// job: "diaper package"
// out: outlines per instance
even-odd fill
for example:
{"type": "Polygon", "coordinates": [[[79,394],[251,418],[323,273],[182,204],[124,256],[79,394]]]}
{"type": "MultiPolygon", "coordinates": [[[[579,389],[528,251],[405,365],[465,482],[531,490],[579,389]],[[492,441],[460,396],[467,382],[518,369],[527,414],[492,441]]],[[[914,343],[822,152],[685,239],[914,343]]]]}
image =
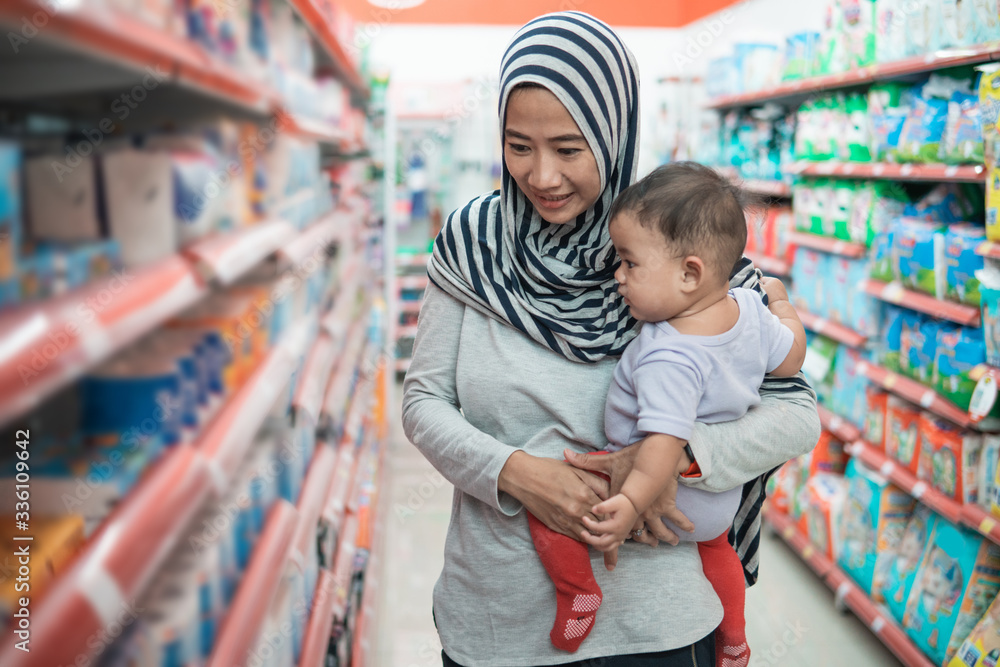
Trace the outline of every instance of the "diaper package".
{"type": "Polygon", "coordinates": [[[886,454],[911,472],[916,473],[918,468],[919,460],[919,454],[921,450],[919,425],[920,411],[917,407],[897,397],[890,395],[887,402],[887,415],[885,445],[886,454]]]}
{"type": "Polygon", "coordinates": [[[940,517],[925,506],[918,503],[907,522],[906,527],[898,545],[895,558],[891,561],[882,583],[882,589],[884,602],[896,620],[902,622],[905,612],[906,604],[919,566],[923,560],[929,541],[929,537],[940,517]]]}
{"type": "Polygon", "coordinates": [[[936,98],[916,97],[900,133],[897,155],[900,161],[905,162],[934,163],[938,161],[948,116],[948,101],[936,98]]]}
{"type": "Polygon", "coordinates": [[[1000,598],[995,598],[989,606],[985,613],[948,663],[948,667],[994,667],[1000,660],[1000,598]]]}
{"type": "Polygon", "coordinates": [[[809,459],[809,469],[808,474],[810,478],[820,474],[828,474],[842,476],[845,471],[848,457],[844,449],[844,443],[839,440],[828,431],[822,431],[818,443],[811,453],[809,459]]]}
{"type": "Polygon", "coordinates": [[[898,263],[900,281],[906,287],[939,297],[943,297],[944,276],[943,272],[939,283],[937,258],[943,257],[946,227],[939,223],[903,218],[896,227],[894,234],[894,250],[898,263]]]}
{"type": "Polygon", "coordinates": [[[876,8],[876,45],[875,60],[880,63],[895,61],[906,57],[907,43],[905,9],[905,0],[876,0],[875,4],[876,8]]]}
{"type": "Polygon", "coordinates": [[[878,234],[887,228],[892,221],[902,216],[905,206],[908,201],[905,192],[898,184],[884,181],[866,181],[858,184],[855,191],[850,220],[850,240],[870,247],[878,234]]]}
{"type": "Polygon", "coordinates": [[[870,257],[870,277],[884,282],[890,282],[899,278],[898,261],[895,251],[895,236],[898,225],[898,219],[890,221],[885,228],[874,237],[870,257]]]}
{"type": "Polygon", "coordinates": [[[969,530],[957,527],[943,520],[936,524],[907,601],[903,622],[904,628],[922,650],[935,662],[940,664],[956,653],[958,648],[985,612],[1000,587],[1000,547],[969,530]]]}
{"type": "Polygon", "coordinates": [[[873,160],[881,162],[897,162],[900,137],[915,95],[910,86],[902,83],[874,83],[868,90],[868,109],[871,132],[870,137],[870,153],[873,160]]]}
{"type": "MultiPolygon", "coordinates": [[[[14,142],[0,141],[0,286],[13,282],[18,272],[17,266],[23,235],[23,222],[21,200],[21,190],[22,158],[20,147],[14,142]]],[[[6,299],[0,294],[0,309],[4,304],[6,299]]]]}
{"type": "Polygon", "coordinates": [[[842,475],[822,473],[809,477],[806,486],[806,501],[804,505],[802,521],[805,525],[805,533],[811,542],[819,548],[828,558],[836,559],[838,555],[837,544],[834,538],[835,528],[839,524],[844,503],[847,496],[847,482],[842,475]]]}
{"type": "Polygon", "coordinates": [[[975,366],[986,363],[986,348],[982,329],[967,327],[953,326],[942,324],[937,334],[936,353],[934,365],[933,385],[938,392],[964,410],[968,409],[977,382],[970,377],[975,366]]]}
{"type": "Polygon", "coordinates": [[[808,248],[798,247],[795,251],[794,261],[791,269],[792,287],[790,298],[793,304],[799,308],[820,314],[826,311],[825,299],[826,291],[821,288],[821,277],[829,274],[825,271],[829,255],[808,248]]]}
{"type": "Polygon", "coordinates": [[[885,572],[892,560],[892,550],[899,542],[915,501],[911,496],[892,485],[881,475],[853,459],[848,463],[846,475],[848,490],[839,530],[841,550],[838,560],[843,569],[876,601],[881,601],[881,587],[873,590],[876,571],[885,572]],[[877,566],[879,560],[884,561],[877,566]]]}
{"type": "Polygon", "coordinates": [[[859,367],[864,358],[861,352],[847,346],[841,346],[837,349],[834,366],[833,389],[829,405],[833,411],[846,419],[853,424],[861,424],[864,420],[867,409],[866,402],[865,389],[869,384],[866,377],[860,372],[859,367]]]}
{"type": "Polygon", "coordinates": [[[982,164],[984,160],[984,149],[981,116],[978,97],[957,92],[949,99],[945,130],[940,147],[940,158],[942,162],[950,164],[982,164]]]}
{"type": "Polygon", "coordinates": [[[997,468],[1000,463],[1000,435],[994,434],[984,434],[977,475],[978,490],[977,494],[978,504],[992,512],[992,503],[996,495],[997,486],[996,481],[997,468]]]}
{"type": "Polygon", "coordinates": [[[995,367],[1000,367],[1000,273],[993,264],[993,260],[988,260],[985,269],[977,274],[980,284],[980,308],[983,334],[988,364],[995,367]]]}
{"type": "Polygon", "coordinates": [[[962,429],[925,411],[921,416],[919,424],[921,445],[921,452],[918,470],[918,477],[928,482],[946,496],[962,504],[976,502],[978,498],[978,468],[983,435],[962,429]]]}
{"type": "Polygon", "coordinates": [[[946,298],[976,306],[980,304],[980,282],[975,273],[984,269],[984,259],[974,251],[986,238],[985,228],[977,225],[950,225],[946,233],[944,244],[946,272],[946,298]]]}
{"type": "Polygon", "coordinates": [[[949,324],[925,318],[917,318],[916,326],[908,327],[905,320],[900,339],[900,368],[902,372],[915,380],[929,386],[933,383],[935,366],[938,350],[938,334],[943,329],[954,331],[954,326],[949,324]]]}
{"type": "MultiPolygon", "coordinates": [[[[913,311],[891,305],[886,305],[883,329],[884,336],[878,351],[880,363],[893,372],[901,372],[903,363],[902,358],[903,336],[919,326],[922,318],[913,311]]],[[[906,367],[909,368],[909,360],[906,367]]]]}
{"type": "Polygon", "coordinates": [[[888,393],[875,385],[869,384],[865,390],[867,410],[864,425],[863,434],[866,441],[880,450],[885,451],[885,428],[887,416],[888,393]]]}

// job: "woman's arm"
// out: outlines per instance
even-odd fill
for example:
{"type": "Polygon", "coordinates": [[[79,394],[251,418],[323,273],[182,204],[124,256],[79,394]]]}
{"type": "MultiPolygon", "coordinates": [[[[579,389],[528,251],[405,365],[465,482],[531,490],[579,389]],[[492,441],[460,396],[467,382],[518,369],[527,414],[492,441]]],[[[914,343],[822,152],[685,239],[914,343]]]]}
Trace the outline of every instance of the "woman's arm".
{"type": "Polygon", "coordinates": [[[411,362],[404,384],[402,420],[405,434],[436,469],[456,487],[509,516],[517,514],[523,505],[553,530],[577,538],[584,528],[581,519],[596,504],[606,497],[606,483],[590,474],[573,468],[557,460],[535,457],[514,446],[501,442],[470,424],[462,413],[456,385],[456,368],[465,306],[431,283],[426,290],[411,362]]]}
{"type": "Polygon", "coordinates": [[[760,390],[761,404],[738,420],[716,424],[697,423],[689,443],[701,472],[701,477],[683,477],[681,483],[717,493],[741,486],[793,458],[810,451],[819,439],[820,427],[815,394],[800,374],[789,378],[766,377],[760,390]]]}

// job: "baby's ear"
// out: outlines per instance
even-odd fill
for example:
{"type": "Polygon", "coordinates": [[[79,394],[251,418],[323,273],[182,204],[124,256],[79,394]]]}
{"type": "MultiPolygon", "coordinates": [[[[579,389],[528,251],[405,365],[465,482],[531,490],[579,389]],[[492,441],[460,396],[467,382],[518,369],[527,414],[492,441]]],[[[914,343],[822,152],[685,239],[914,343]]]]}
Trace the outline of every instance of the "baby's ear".
{"type": "Polygon", "coordinates": [[[706,275],[706,267],[704,262],[700,257],[693,255],[686,256],[681,264],[683,273],[683,284],[692,288],[696,288],[704,279],[706,275]]]}

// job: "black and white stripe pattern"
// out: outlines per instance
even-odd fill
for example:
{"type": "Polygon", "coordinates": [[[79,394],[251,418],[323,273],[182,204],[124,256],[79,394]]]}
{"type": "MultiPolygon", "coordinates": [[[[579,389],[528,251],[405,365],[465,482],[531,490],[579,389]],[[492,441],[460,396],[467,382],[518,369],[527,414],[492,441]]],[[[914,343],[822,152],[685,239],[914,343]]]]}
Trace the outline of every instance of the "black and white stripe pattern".
{"type": "Polygon", "coordinates": [[[504,163],[500,190],[480,197],[451,214],[436,241],[428,275],[436,285],[464,303],[506,323],[574,361],[595,362],[608,355],[619,356],[638,328],[617,292],[614,276],[616,255],[609,236],[607,214],[615,197],[635,180],[638,137],[638,83],[633,55],[606,24],[582,12],[562,12],[536,18],[518,31],[503,57],[500,75],[500,106],[501,136],[509,93],[520,83],[538,83],[553,93],[564,105],[584,135],[596,159],[604,191],[593,206],[570,224],[555,225],[545,222],[516,185],[504,163]]]}
{"type": "MultiPolygon", "coordinates": [[[[767,473],[746,483],[743,487],[740,507],[734,519],[733,525],[728,536],[743,564],[746,587],[752,586],[757,581],[759,566],[759,544],[761,525],[761,512],[768,479],[776,472],[776,468],[767,473]]],[[[783,378],[766,376],[760,390],[761,395],[771,393],[785,394],[795,392],[814,393],[800,372],[797,376],[783,378]]],[[[760,282],[760,272],[754,268],[750,260],[744,257],[737,266],[730,280],[731,287],[741,287],[754,290],[761,294],[766,305],[767,299],[760,282]]]]}

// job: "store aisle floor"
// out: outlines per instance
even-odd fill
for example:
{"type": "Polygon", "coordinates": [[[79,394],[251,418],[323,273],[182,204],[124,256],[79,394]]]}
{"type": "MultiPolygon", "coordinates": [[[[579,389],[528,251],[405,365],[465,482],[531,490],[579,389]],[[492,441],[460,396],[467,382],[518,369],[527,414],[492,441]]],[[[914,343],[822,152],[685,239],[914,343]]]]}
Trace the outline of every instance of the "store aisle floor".
{"type": "MultiPolygon", "coordinates": [[[[440,645],[431,616],[432,589],[442,565],[443,546],[451,507],[452,488],[403,436],[399,416],[401,389],[397,384],[395,413],[387,456],[387,489],[390,496],[380,580],[380,597],[376,616],[378,625],[375,667],[439,667],[440,645]]],[[[849,665],[876,667],[899,665],[896,659],[853,614],[840,614],[833,608],[833,594],[778,537],[765,534],[762,539],[762,564],[759,584],[747,592],[748,639],[754,652],[750,667],[839,667],[849,665]]]]}

